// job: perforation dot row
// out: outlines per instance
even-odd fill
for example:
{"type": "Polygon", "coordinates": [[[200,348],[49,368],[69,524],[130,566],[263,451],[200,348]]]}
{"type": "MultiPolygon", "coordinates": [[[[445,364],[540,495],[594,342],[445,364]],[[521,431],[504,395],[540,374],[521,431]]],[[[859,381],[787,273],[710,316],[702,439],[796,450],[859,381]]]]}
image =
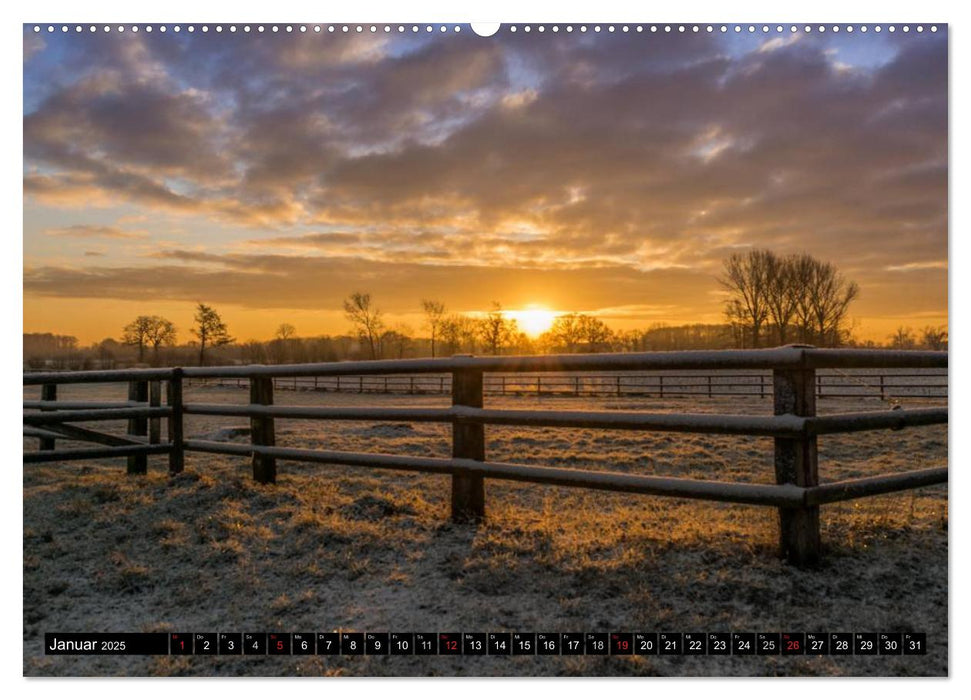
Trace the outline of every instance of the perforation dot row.
{"type": "MultiPolygon", "coordinates": [[[[521,25],[511,25],[505,29],[511,33],[523,32],[554,33],[591,32],[654,33],[768,33],[853,32],[911,32],[938,31],[937,25],[886,25],[858,25],[760,25],[583,25],[521,25]]],[[[220,33],[227,32],[316,33],[379,33],[403,33],[462,32],[460,25],[240,25],[200,25],[157,25],[130,26],[66,25],[33,25],[34,32],[96,32],[157,32],[220,33]]]]}
{"type": "Polygon", "coordinates": [[[86,26],[78,25],[49,25],[45,27],[34,25],[33,30],[36,34],[45,31],[51,33],[58,31],[65,33],[72,31],[78,33],[85,32],[130,32],[135,33],[142,31],[149,33],[156,31],[164,33],[170,30],[176,33],[184,32],[221,33],[225,32],[262,33],[266,32],[303,33],[350,33],[407,32],[417,33],[422,32],[430,33],[436,31],[443,33],[451,31],[457,33],[462,31],[461,26],[433,25],[325,25],[240,25],[198,25],[157,25],[133,25],[129,27],[122,25],[90,25],[86,26]]]}

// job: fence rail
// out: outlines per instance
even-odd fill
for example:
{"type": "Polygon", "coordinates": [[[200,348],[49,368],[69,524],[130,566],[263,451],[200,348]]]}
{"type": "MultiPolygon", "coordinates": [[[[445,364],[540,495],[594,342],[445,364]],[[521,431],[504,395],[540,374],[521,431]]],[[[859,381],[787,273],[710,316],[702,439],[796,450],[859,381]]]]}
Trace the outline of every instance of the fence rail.
{"type": "MultiPolygon", "coordinates": [[[[947,424],[948,408],[901,409],[817,416],[816,401],[826,384],[817,369],[872,369],[947,368],[947,353],[839,350],[791,346],[772,350],[518,357],[472,357],[295,365],[25,373],[24,385],[41,385],[41,400],[24,400],[24,436],[39,439],[39,451],[24,453],[24,463],[126,456],[129,474],[146,473],[148,455],[167,454],[171,473],[183,471],[185,451],[250,457],[256,481],[275,483],[277,460],[297,461],[444,474],[452,477],[452,518],[458,522],[485,518],[485,479],[492,479],[769,506],[780,509],[780,551],[792,564],[814,564],[820,556],[819,505],[947,482],[946,467],[819,484],[816,438],[827,434],[947,424]],[[497,425],[767,436],[774,439],[776,484],[752,484],[580,470],[487,461],[484,426],[497,425]],[[768,370],[771,375],[735,375],[758,378],[760,394],[773,397],[774,416],[598,411],[514,410],[485,408],[483,402],[499,372],[522,380],[522,373],[534,373],[538,392],[546,382],[569,380],[579,395],[580,378],[550,373],[668,371],[673,370],[709,371],[700,385],[711,396],[715,371],[768,370]],[[279,447],[275,444],[275,419],[434,422],[452,425],[452,458],[434,458],[279,447]],[[447,408],[359,408],[274,405],[274,390],[282,382],[313,381],[319,389],[320,378],[353,378],[360,382],[404,375],[414,385],[415,379],[443,373],[453,404],[447,408]],[[247,417],[250,421],[251,443],[246,445],[183,438],[185,421],[195,415],[247,417]],[[235,381],[250,388],[248,405],[185,403],[183,383],[202,380],[235,381]],[[127,402],[57,401],[57,385],[90,382],[128,382],[127,402]],[[76,423],[121,420],[129,421],[125,436],[81,427],[76,423]],[[100,447],[55,449],[56,440],[94,442],[100,447]],[[167,442],[161,442],[161,420],[168,424],[167,442]],[[163,381],[167,387],[165,405],[161,401],[163,381]]],[[[928,376],[878,373],[883,390],[897,388],[884,378],[928,376]]],[[[930,379],[941,378],[946,392],[946,374],[929,374],[930,379]]]]}
{"type": "MultiPolygon", "coordinates": [[[[541,374],[495,374],[484,378],[483,391],[486,396],[638,397],[663,398],[772,397],[772,373],[764,372],[760,374],[582,374],[545,376],[541,374]]],[[[947,375],[926,373],[852,374],[842,372],[838,374],[816,374],[816,398],[878,398],[884,400],[913,398],[946,399],[948,390],[947,375]]],[[[350,375],[274,378],[274,390],[373,394],[448,395],[452,392],[450,375],[350,375]]],[[[190,378],[189,386],[244,388],[248,386],[249,377],[190,378]]]]}

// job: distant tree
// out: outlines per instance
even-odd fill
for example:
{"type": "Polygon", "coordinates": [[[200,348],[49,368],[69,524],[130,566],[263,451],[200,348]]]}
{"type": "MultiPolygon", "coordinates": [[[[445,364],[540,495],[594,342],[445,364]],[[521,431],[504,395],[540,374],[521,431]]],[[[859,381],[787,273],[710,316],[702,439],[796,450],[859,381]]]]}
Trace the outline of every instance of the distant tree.
{"type": "Polygon", "coordinates": [[[159,351],[162,346],[170,346],[176,344],[176,329],[173,323],[167,319],[157,316],[150,316],[146,338],[147,342],[153,349],[153,359],[156,365],[159,359],[159,351]]]}
{"type": "Polygon", "coordinates": [[[499,302],[493,301],[492,308],[480,322],[479,332],[487,349],[494,355],[500,355],[502,350],[518,332],[518,326],[514,320],[506,317],[499,302]]]}
{"type": "Polygon", "coordinates": [[[794,257],[782,258],[770,253],[766,260],[766,304],[768,311],[768,318],[775,328],[778,335],[779,344],[784,345],[788,342],[790,329],[799,304],[800,291],[794,257]]]}
{"type": "Polygon", "coordinates": [[[412,345],[412,329],[404,325],[400,325],[382,333],[380,343],[382,350],[382,356],[389,354],[393,357],[399,359],[403,358],[412,345]]]}
{"type": "Polygon", "coordinates": [[[147,316],[139,316],[123,328],[122,342],[126,345],[137,347],[138,351],[138,363],[144,362],[144,352],[148,342],[148,336],[151,323],[151,317],[147,316]]]}
{"type": "Polygon", "coordinates": [[[558,316],[554,319],[549,331],[547,331],[552,347],[569,353],[576,353],[583,338],[583,330],[580,319],[581,315],[576,313],[571,313],[558,316]]]}
{"type": "Polygon", "coordinates": [[[769,314],[768,289],[768,269],[772,253],[766,250],[753,250],[744,255],[737,253],[730,255],[724,262],[723,274],[717,280],[730,295],[727,305],[726,314],[731,322],[744,323],[751,333],[751,346],[760,347],[762,328],[769,314]]]}
{"type": "Polygon", "coordinates": [[[436,343],[446,312],[444,302],[424,299],[421,302],[426,318],[426,325],[430,332],[431,348],[431,352],[433,359],[436,355],[436,343]]]}
{"type": "Polygon", "coordinates": [[[617,346],[621,351],[628,352],[640,352],[646,349],[645,339],[646,335],[642,330],[628,330],[617,333],[616,340],[617,346]]]}
{"type": "Polygon", "coordinates": [[[281,323],[276,330],[276,338],[280,340],[285,341],[289,339],[295,335],[296,329],[292,324],[286,323],[281,323]]]}
{"type": "Polygon", "coordinates": [[[218,313],[210,306],[200,303],[199,302],[194,319],[197,325],[191,329],[192,334],[198,339],[199,347],[199,366],[205,365],[205,353],[207,348],[216,347],[232,343],[234,339],[229,334],[225,324],[218,313]]]}
{"type": "Polygon", "coordinates": [[[584,314],[579,314],[579,326],[582,340],[586,345],[586,349],[590,352],[601,352],[608,349],[613,337],[613,331],[602,321],[592,316],[584,314]]]}
{"type": "Polygon", "coordinates": [[[849,305],[859,296],[859,286],[854,282],[849,281],[830,263],[813,259],[807,266],[810,270],[809,285],[800,292],[807,297],[811,322],[812,342],[821,346],[837,346],[843,343],[849,305]]]}
{"type": "Polygon", "coordinates": [[[849,338],[848,307],[859,295],[859,285],[848,280],[830,263],[821,261],[806,253],[782,258],[767,250],[753,250],[746,254],[734,254],[725,260],[723,274],[719,279],[720,285],[729,292],[725,312],[738,346],[745,347],[748,335],[751,347],[759,347],[770,329],[775,331],[780,343],[789,342],[791,334],[797,330],[802,341],[822,346],[839,346],[849,338]]]}
{"type": "Polygon", "coordinates": [[[239,347],[241,359],[247,364],[265,364],[267,361],[266,347],[264,343],[254,339],[250,339],[244,343],[239,347]]]}
{"type": "Polygon", "coordinates": [[[94,349],[98,359],[100,369],[109,369],[113,367],[116,359],[115,350],[118,346],[118,342],[111,338],[107,338],[96,344],[94,349]]]}
{"type": "Polygon", "coordinates": [[[942,326],[935,327],[928,326],[923,329],[922,333],[921,344],[928,349],[938,351],[947,350],[948,346],[948,331],[946,327],[942,326]]]}
{"type": "Polygon", "coordinates": [[[890,336],[890,345],[893,349],[904,350],[910,350],[915,349],[917,342],[912,329],[901,326],[897,328],[893,335],[890,336]]]}
{"type": "Polygon", "coordinates": [[[353,323],[360,338],[368,343],[371,359],[377,359],[378,342],[384,326],[382,319],[382,312],[373,306],[370,293],[354,292],[349,298],[344,301],[344,309],[347,319],[353,323]]]}
{"type": "Polygon", "coordinates": [[[455,354],[461,352],[475,353],[479,333],[479,324],[477,320],[461,314],[449,314],[442,319],[439,335],[447,354],[455,354]]]}

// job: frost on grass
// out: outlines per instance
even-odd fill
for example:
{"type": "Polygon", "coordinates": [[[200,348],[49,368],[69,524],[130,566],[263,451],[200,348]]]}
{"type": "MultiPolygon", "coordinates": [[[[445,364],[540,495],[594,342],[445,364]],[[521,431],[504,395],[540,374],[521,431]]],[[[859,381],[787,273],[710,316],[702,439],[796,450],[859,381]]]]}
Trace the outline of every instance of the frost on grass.
{"type": "MultiPolygon", "coordinates": [[[[185,473],[170,478],[163,458],[151,458],[148,476],[126,477],[123,461],[27,466],[24,476],[24,673],[30,675],[905,675],[947,675],[947,491],[937,487],[826,506],[821,510],[825,560],[818,570],[797,570],[776,558],[777,516],[772,509],[487,481],[487,520],[476,527],[450,524],[448,477],[281,462],[275,486],[255,484],[246,459],[189,453],[185,473]],[[336,657],[241,658],[43,657],[44,631],[318,631],[344,628],[357,630],[606,631],[626,630],[927,631],[927,657],[648,657],[474,658],[336,657]]],[[[761,483],[772,482],[772,440],[696,435],[543,429],[487,428],[487,454],[496,460],[761,483]]],[[[946,428],[932,428],[820,438],[820,475],[825,481],[947,463],[946,428]]],[[[437,456],[449,454],[450,434],[446,425],[279,421],[279,445],[437,456]]],[[[441,397],[384,398],[293,393],[279,403],[441,405],[441,397]]],[[[591,408],[589,401],[508,399],[505,407],[591,408]]],[[[238,420],[193,416],[192,435],[232,429],[238,420]]],[[[691,411],[740,412],[737,400],[691,405],[691,411]]],[[[246,391],[209,390],[203,401],[241,402],[246,391]]],[[[687,410],[683,403],[674,401],[623,410],[687,410]]]]}

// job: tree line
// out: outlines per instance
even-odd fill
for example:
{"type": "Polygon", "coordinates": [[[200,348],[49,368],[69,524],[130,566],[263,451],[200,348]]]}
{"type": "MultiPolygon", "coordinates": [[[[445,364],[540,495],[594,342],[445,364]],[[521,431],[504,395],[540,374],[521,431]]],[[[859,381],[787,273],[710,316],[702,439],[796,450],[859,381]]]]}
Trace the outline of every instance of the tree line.
{"type": "Polygon", "coordinates": [[[847,344],[850,338],[848,315],[850,305],[859,295],[859,284],[847,279],[832,263],[821,261],[806,253],[781,256],[769,250],[757,249],[744,254],[736,253],[724,260],[723,274],[717,280],[728,294],[725,315],[734,332],[736,346],[756,348],[794,343],[802,343],[825,347],[837,347],[847,344]]]}
{"type": "MultiPolygon", "coordinates": [[[[653,325],[645,329],[617,331],[591,314],[569,313],[556,316],[549,330],[534,339],[525,333],[496,300],[487,313],[474,315],[450,312],[442,300],[421,299],[424,336],[405,324],[389,325],[369,291],[355,291],[345,298],[342,309],[352,331],[346,335],[300,337],[292,323],[280,323],[272,340],[236,342],[216,309],[198,302],[188,344],[178,346],[178,330],[170,320],[157,315],[140,315],[123,327],[120,342],[110,338],[81,350],[75,337],[50,334],[24,334],[24,361],[30,367],[63,366],[86,368],[134,364],[281,363],[318,362],[352,359],[391,359],[462,354],[526,354],[758,348],[796,342],[825,347],[851,346],[880,347],[876,342],[857,343],[852,336],[848,312],[861,290],[832,264],[805,253],[783,256],[762,248],[726,257],[718,282],[726,295],[724,324],[653,325]]],[[[883,343],[883,348],[947,350],[947,327],[928,326],[918,331],[901,327],[883,343]]]]}

